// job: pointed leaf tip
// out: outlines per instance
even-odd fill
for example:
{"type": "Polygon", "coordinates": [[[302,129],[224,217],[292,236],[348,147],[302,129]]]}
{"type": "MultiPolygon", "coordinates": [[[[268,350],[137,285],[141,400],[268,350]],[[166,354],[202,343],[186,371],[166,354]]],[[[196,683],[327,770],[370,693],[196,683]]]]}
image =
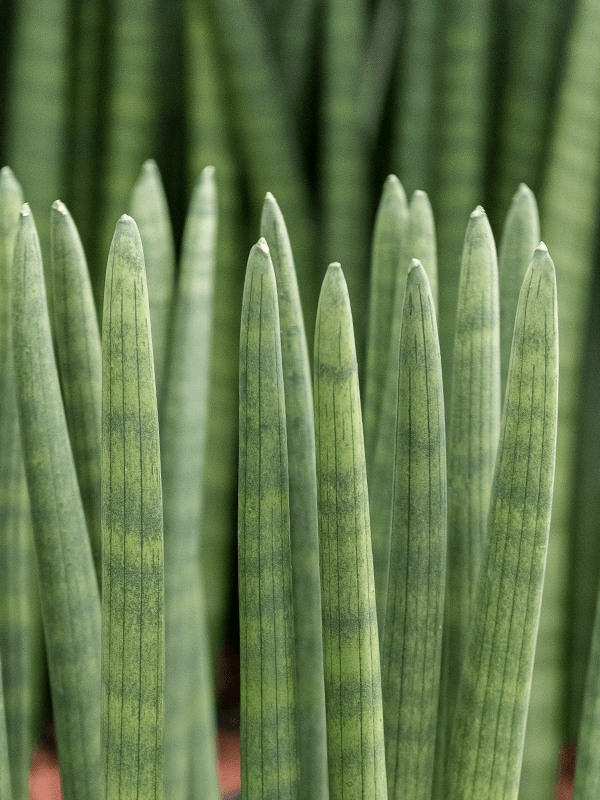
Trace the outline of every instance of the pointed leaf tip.
{"type": "Polygon", "coordinates": [[[264,253],[267,255],[270,253],[269,248],[265,238],[261,237],[257,243],[257,247],[264,253]]]}
{"type": "Polygon", "coordinates": [[[64,215],[68,214],[67,213],[67,209],[65,205],[61,200],[57,199],[52,205],[52,210],[64,215]]]}
{"type": "Polygon", "coordinates": [[[28,203],[24,203],[21,210],[21,216],[25,217],[26,216],[30,215],[31,212],[30,207],[28,203]]]}
{"type": "Polygon", "coordinates": [[[543,252],[548,253],[548,249],[546,245],[542,240],[536,249],[539,251],[543,252]]]}
{"type": "Polygon", "coordinates": [[[479,217],[486,216],[486,213],[484,209],[481,205],[478,205],[475,209],[471,214],[470,217],[473,219],[479,217]]]}

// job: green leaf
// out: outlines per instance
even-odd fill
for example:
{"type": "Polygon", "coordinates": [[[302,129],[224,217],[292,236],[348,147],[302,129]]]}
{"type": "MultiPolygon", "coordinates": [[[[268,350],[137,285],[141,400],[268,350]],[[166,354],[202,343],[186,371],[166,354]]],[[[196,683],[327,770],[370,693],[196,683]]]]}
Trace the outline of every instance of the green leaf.
{"type": "Polygon", "coordinates": [[[328,269],[322,287],[317,317],[314,362],[314,390],[322,599],[324,665],[328,741],[329,789],[331,800],[368,798],[383,800],[387,797],[386,786],[379,651],[369,519],[369,509],[356,355],[349,298],[340,264],[331,264],[328,269]]]}
{"type": "Polygon", "coordinates": [[[499,294],[500,300],[501,398],[505,391],[518,297],[525,274],[534,252],[540,241],[540,230],[537,204],[533,193],[525,184],[521,184],[513,198],[504,225],[499,249],[498,266],[499,294]]]}
{"type": "Polygon", "coordinates": [[[0,516],[0,562],[3,566],[0,572],[0,651],[3,656],[3,677],[6,721],[13,796],[19,800],[28,796],[27,782],[32,750],[37,733],[39,699],[35,679],[42,671],[33,667],[43,648],[39,596],[28,493],[20,437],[10,322],[13,254],[22,200],[22,190],[8,167],[0,171],[0,395],[0,516]]]}
{"type": "Polygon", "coordinates": [[[217,221],[217,202],[214,170],[208,166],[200,177],[191,200],[185,227],[179,277],[174,299],[172,332],[168,354],[164,400],[161,421],[162,451],[162,476],[164,491],[165,607],[165,797],[192,797],[193,773],[197,773],[206,800],[219,798],[215,758],[215,692],[206,621],[205,590],[199,565],[202,478],[204,469],[210,347],[212,335],[212,311],[217,221]]]}
{"type": "Polygon", "coordinates": [[[513,800],[517,797],[526,720],[544,574],[552,498],[556,437],[558,369],[556,289],[554,266],[544,244],[536,250],[524,280],[517,311],[504,411],[489,513],[489,545],[478,589],[471,635],[463,671],[448,760],[450,775],[449,800],[513,800]]]}
{"type": "Polygon", "coordinates": [[[364,391],[364,429],[367,472],[369,477],[378,433],[383,391],[388,367],[394,303],[395,286],[401,283],[403,291],[406,278],[404,267],[410,257],[407,252],[408,221],[408,206],[405,193],[401,183],[395,175],[390,175],[386,180],[378,207],[373,235],[371,259],[369,304],[364,391]]]}
{"type": "Polygon", "coordinates": [[[54,356],[38,238],[30,208],[26,204],[21,212],[13,269],[13,348],[21,435],[34,532],[44,627],[63,789],[65,800],[98,796],[100,743],[100,606],[98,588],[67,428],[54,356]]]}
{"type": "Polygon", "coordinates": [[[163,535],[161,479],[157,413],[147,291],[141,240],[135,222],[125,214],[117,224],[108,259],[105,289],[102,342],[103,373],[102,388],[102,536],[103,540],[102,645],[102,799],[107,800],[143,798],[162,800],[164,629],[163,606],[163,535]]]}
{"type": "Polygon", "coordinates": [[[276,282],[268,247],[262,238],[250,251],[245,280],[240,343],[240,436],[238,560],[240,618],[241,724],[241,783],[243,796],[248,798],[290,800],[297,796],[297,755],[296,744],[294,639],[289,528],[288,471],[286,424],[276,282]]]}
{"type": "Polygon", "coordinates": [[[389,176],[385,183],[376,218],[371,265],[371,284],[367,341],[364,420],[365,449],[370,502],[370,519],[376,599],[379,631],[383,631],[388,582],[392,485],[393,453],[397,407],[397,375],[402,306],[409,262],[408,249],[408,207],[403,187],[395,176],[389,176]]]}
{"type": "Polygon", "coordinates": [[[408,276],[403,309],[398,382],[398,418],[396,435],[390,565],[386,619],[382,645],[382,685],[388,792],[391,798],[406,800],[431,798],[439,691],[445,584],[446,528],[446,463],[443,388],[434,304],[426,274],[420,262],[413,259],[408,276]]]}
{"type": "Polygon", "coordinates": [[[444,697],[442,703],[448,722],[452,720],[463,661],[475,605],[475,596],[487,539],[487,520],[500,426],[500,363],[498,273],[495,243],[488,219],[482,208],[478,207],[471,215],[465,236],[458,297],[448,431],[448,578],[445,616],[444,697]]]}
{"type": "Polygon", "coordinates": [[[56,351],[68,429],[97,577],[101,580],[101,538],[100,505],[101,396],[102,364],[100,335],[87,263],[76,227],[66,207],[57,200],[51,210],[51,265],[54,296],[53,310],[56,351]]]}
{"type": "Polygon", "coordinates": [[[327,797],[326,733],[321,608],[314,416],[311,377],[306,338],[292,252],[283,216],[273,196],[269,192],[264,200],[260,231],[268,243],[277,284],[287,433],[293,604],[296,647],[296,716],[297,720],[300,776],[298,793],[300,800],[314,800],[327,797]]]}
{"type": "Polygon", "coordinates": [[[145,269],[148,288],[155,376],[159,404],[162,405],[168,342],[175,269],[175,249],[167,201],[159,171],[155,161],[149,158],[144,164],[131,194],[129,213],[135,219],[143,245],[145,269]]]}
{"type": "Polygon", "coordinates": [[[438,276],[437,249],[434,217],[429,197],[424,191],[415,190],[409,204],[409,239],[407,256],[420,261],[427,275],[434,303],[436,310],[438,303],[438,276]]]}

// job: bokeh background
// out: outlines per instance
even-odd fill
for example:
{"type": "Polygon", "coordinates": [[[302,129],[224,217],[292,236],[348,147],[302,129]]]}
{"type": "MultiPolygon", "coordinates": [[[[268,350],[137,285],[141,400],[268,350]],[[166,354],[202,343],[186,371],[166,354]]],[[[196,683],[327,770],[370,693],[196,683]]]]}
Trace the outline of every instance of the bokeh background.
{"type": "MultiPolygon", "coordinates": [[[[559,298],[561,388],[555,502],[523,770],[522,797],[533,800],[551,797],[561,763],[566,774],[572,767],[600,570],[600,341],[598,227],[600,144],[600,5],[596,0],[0,0],[0,164],[11,166],[34,213],[44,254],[48,252],[50,205],[59,197],[69,208],[83,240],[99,310],[109,243],[119,215],[128,210],[131,191],[145,159],[155,158],[162,176],[178,251],[190,191],[203,166],[215,165],[219,194],[219,236],[209,420],[199,567],[204,573],[221,729],[235,731],[237,620],[235,568],[237,423],[237,346],[243,275],[249,246],[257,239],[259,214],[265,192],[272,191],[284,213],[294,250],[308,334],[312,336],[319,286],[329,260],[341,261],[349,285],[360,357],[366,321],[370,232],[386,174],[397,173],[408,194],[419,188],[429,193],[437,223],[440,284],[439,326],[445,375],[449,375],[460,250],[469,214],[478,203],[485,207],[498,240],[512,196],[523,181],[535,192],[540,206],[542,235],[556,264],[559,298]]],[[[38,703],[31,709],[34,740],[40,742],[51,713],[43,667],[36,674],[38,703]]],[[[6,640],[0,529],[0,651],[6,640]]],[[[40,636],[30,645],[44,664],[40,636]]]]}

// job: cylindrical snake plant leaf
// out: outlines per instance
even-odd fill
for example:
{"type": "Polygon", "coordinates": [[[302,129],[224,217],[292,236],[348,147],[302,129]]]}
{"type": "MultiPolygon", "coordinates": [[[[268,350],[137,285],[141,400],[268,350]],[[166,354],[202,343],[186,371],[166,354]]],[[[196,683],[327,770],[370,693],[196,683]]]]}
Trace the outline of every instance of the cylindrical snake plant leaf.
{"type": "Polygon", "coordinates": [[[40,250],[34,220],[26,204],[21,213],[13,267],[13,345],[20,427],[31,509],[45,634],[64,800],[98,796],[100,755],[100,603],[97,583],[65,417],[53,349],[40,250]]]}
{"type": "Polygon", "coordinates": [[[167,356],[169,325],[174,284],[175,264],[175,248],[167,201],[159,170],[155,161],[149,158],[144,164],[132,192],[129,205],[129,213],[135,219],[142,242],[148,290],[154,359],[155,379],[159,404],[159,410],[162,416],[163,376],[166,368],[165,361],[167,356]]]}
{"type": "Polygon", "coordinates": [[[105,286],[102,341],[102,541],[102,793],[103,800],[162,799],[164,631],[163,602],[163,532],[161,478],[157,412],[147,291],[141,240],[134,220],[124,214],[117,223],[109,254],[105,286]]]}
{"type": "Polygon", "coordinates": [[[370,500],[370,524],[378,624],[381,634],[384,626],[389,560],[393,456],[397,405],[397,375],[402,306],[409,262],[408,250],[409,218],[408,206],[404,189],[395,176],[389,176],[385,184],[376,219],[371,266],[371,291],[367,340],[367,354],[364,405],[364,427],[366,462],[370,500]]]}
{"type": "Polygon", "coordinates": [[[409,219],[408,258],[419,260],[425,270],[429,283],[436,313],[438,305],[438,277],[437,248],[434,217],[430,201],[427,193],[421,190],[415,190],[410,200],[409,207],[409,219]]]}
{"type": "Polygon", "coordinates": [[[36,730],[38,698],[35,694],[36,688],[35,679],[40,673],[36,659],[43,645],[29,502],[22,452],[12,351],[12,333],[10,327],[10,303],[14,246],[22,200],[21,188],[10,169],[5,167],[0,172],[0,479],[0,562],[3,566],[0,575],[0,652],[3,656],[3,682],[11,780],[12,793],[15,800],[25,800],[29,795],[27,780],[36,730]]]}
{"type": "Polygon", "coordinates": [[[0,382],[6,372],[9,334],[10,306],[9,307],[10,282],[15,240],[20,211],[23,203],[23,196],[21,188],[12,171],[9,167],[3,167],[0,171],[0,333],[0,382]]]}
{"type": "Polygon", "coordinates": [[[495,243],[488,219],[482,208],[478,207],[471,215],[465,236],[458,293],[448,431],[448,575],[445,617],[444,690],[442,703],[448,721],[452,717],[474,606],[475,597],[487,536],[487,519],[501,419],[498,273],[495,243]]]}
{"type": "Polygon", "coordinates": [[[382,645],[382,686],[388,795],[397,800],[430,800],[432,790],[439,693],[445,584],[446,531],[446,464],[443,385],[434,303],[425,271],[418,259],[413,261],[408,275],[403,309],[398,382],[398,418],[396,436],[390,565],[386,619],[382,645]]]}
{"type": "MultiPolygon", "coordinates": [[[[395,290],[398,271],[404,266],[404,261],[412,257],[407,253],[408,215],[408,205],[403,186],[395,175],[390,175],[385,181],[375,220],[371,258],[369,308],[367,332],[364,390],[364,435],[368,477],[370,473],[377,438],[385,377],[387,373],[395,290]]],[[[405,284],[405,274],[400,279],[405,284]]]]}
{"type": "Polygon", "coordinates": [[[583,701],[582,716],[577,745],[577,757],[573,790],[572,800],[594,800],[600,796],[600,751],[598,747],[598,742],[600,734],[600,671],[597,667],[600,663],[600,603],[597,603],[585,691],[583,701]]]}
{"type": "Polygon", "coordinates": [[[501,372],[501,398],[504,398],[514,327],[515,317],[519,294],[526,271],[535,250],[540,240],[540,228],[537,204],[533,193],[523,182],[513,197],[504,225],[498,253],[498,273],[500,308],[500,350],[501,372]]]}
{"type": "Polygon", "coordinates": [[[448,757],[449,779],[448,800],[515,800],[518,792],[524,736],[540,608],[551,510],[556,440],[558,366],[556,286],[553,263],[543,243],[535,252],[527,272],[519,298],[498,453],[489,510],[487,559],[482,567],[470,639],[462,674],[448,757]]]}
{"type": "Polygon", "coordinates": [[[69,212],[62,202],[56,200],[51,209],[51,264],[54,299],[53,308],[56,351],[68,429],[97,576],[101,581],[100,479],[102,358],[100,336],[92,288],[85,257],[77,229],[69,212]]]}
{"type": "Polygon", "coordinates": [[[193,797],[191,773],[198,772],[204,799],[215,800],[219,798],[215,757],[216,724],[215,695],[205,610],[205,589],[199,564],[202,478],[204,467],[215,253],[217,222],[217,199],[213,167],[208,167],[202,172],[191,200],[184,233],[180,272],[174,299],[172,332],[166,365],[166,379],[161,421],[162,480],[164,491],[165,613],[165,754],[164,779],[166,797],[193,797]]]}
{"type": "Polygon", "coordinates": [[[248,260],[243,299],[240,342],[239,425],[240,458],[239,471],[238,571],[239,581],[241,707],[241,784],[243,797],[255,800],[294,800],[298,794],[297,779],[298,772],[295,715],[295,674],[289,519],[287,440],[277,293],[274,272],[266,241],[262,238],[251,250],[248,260]]]}
{"type": "Polygon", "coordinates": [[[291,247],[284,220],[275,198],[270,193],[265,197],[261,222],[261,232],[269,247],[277,284],[287,432],[292,581],[296,651],[296,716],[298,735],[299,781],[298,800],[323,800],[327,795],[326,733],[321,608],[314,415],[310,366],[301,305],[291,247]]]}
{"type": "Polygon", "coordinates": [[[368,797],[374,800],[387,800],[379,649],[369,521],[369,509],[356,355],[349,298],[341,266],[335,262],[329,266],[323,284],[317,313],[314,360],[314,390],[323,628],[323,638],[330,800],[353,800],[368,797]]]}

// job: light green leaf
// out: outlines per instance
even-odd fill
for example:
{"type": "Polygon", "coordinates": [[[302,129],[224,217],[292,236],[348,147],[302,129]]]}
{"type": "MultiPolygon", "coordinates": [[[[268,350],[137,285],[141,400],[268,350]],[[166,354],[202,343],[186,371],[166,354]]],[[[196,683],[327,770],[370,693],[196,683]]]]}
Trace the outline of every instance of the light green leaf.
{"type": "Polygon", "coordinates": [[[167,201],[158,167],[154,160],[149,159],[144,164],[131,194],[129,213],[135,219],[143,245],[146,276],[148,287],[155,375],[158,401],[162,404],[164,388],[164,374],[166,366],[171,308],[174,285],[175,263],[175,249],[167,201]]]}
{"type": "Polygon", "coordinates": [[[387,797],[385,769],[379,653],[369,518],[369,509],[356,355],[349,298],[340,264],[331,264],[322,285],[316,324],[314,366],[314,390],[322,599],[324,664],[328,743],[329,787],[331,800],[358,800],[367,797],[373,800],[383,800],[387,797]]]}
{"type": "Polygon", "coordinates": [[[434,304],[426,274],[420,262],[413,259],[408,276],[404,301],[398,377],[398,418],[396,434],[390,565],[386,619],[382,645],[382,683],[388,794],[398,800],[424,800],[431,797],[433,775],[442,646],[442,623],[444,607],[446,539],[446,463],[443,388],[434,304]]]}
{"type": "Polygon", "coordinates": [[[172,332],[166,367],[166,381],[161,421],[164,502],[165,592],[165,797],[192,797],[193,773],[197,773],[205,800],[219,799],[215,758],[216,719],[215,694],[206,622],[205,589],[199,564],[202,477],[204,469],[210,345],[212,336],[212,311],[217,218],[214,170],[208,166],[202,173],[194,191],[186,220],[179,277],[174,299],[172,332]]]}
{"type": "Polygon", "coordinates": [[[448,760],[450,777],[448,799],[456,800],[514,800],[518,794],[523,745],[544,574],[552,498],[556,437],[558,368],[556,287],[553,263],[544,244],[536,250],[524,280],[517,311],[503,419],[489,513],[489,544],[478,588],[473,625],[463,671],[448,760]]]}
{"type": "Polygon", "coordinates": [[[163,606],[163,525],[158,421],[148,303],[141,239],[134,221],[124,214],[117,224],[108,259],[105,289],[102,342],[103,373],[102,386],[102,536],[103,540],[102,621],[102,800],[132,800],[139,797],[162,800],[164,629],[163,606]]]}
{"type": "Polygon", "coordinates": [[[240,343],[240,437],[238,557],[240,619],[241,723],[241,783],[243,796],[255,800],[296,800],[298,770],[296,745],[294,639],[291,576],[286,425],[276,282],[268,247],[262,238],[250,251],[245,280],[240,343]]]}
{"type": "Polygon", "coordinates": [[[99,787],[100,725],[100,605],[98,588],[63,407],[53,350],[39,242],[30,208],[25,205],[21,214],[13,268],[13,345],[20,427],[32,517],[59,758],[65,800],[97,796],[99,787]]]}
{"type": "Polygon", "coordinates": [[[326,734],[321,609],[314,416],[310,367],[302,313],[291,247],[284,219],[274,198],[270,193],[265,197],[261,222],[261,232],[269,245],[277,286],[286,416],[289,482],[290,527],[296,656],[296,715],[298,730],[299,764],[299,800],[318,800],[327,796],[326,734]]]}
{"type": "Polygon", "coordinates": [[[101,580],[100,467],[102,357],[100,335],[87,263],[76,227],[68,210],[61,201],[55,201],[51,211],[51,266],[54,297],[53,309],[56,350],[67,423],[97,576],[101,580]]]}

